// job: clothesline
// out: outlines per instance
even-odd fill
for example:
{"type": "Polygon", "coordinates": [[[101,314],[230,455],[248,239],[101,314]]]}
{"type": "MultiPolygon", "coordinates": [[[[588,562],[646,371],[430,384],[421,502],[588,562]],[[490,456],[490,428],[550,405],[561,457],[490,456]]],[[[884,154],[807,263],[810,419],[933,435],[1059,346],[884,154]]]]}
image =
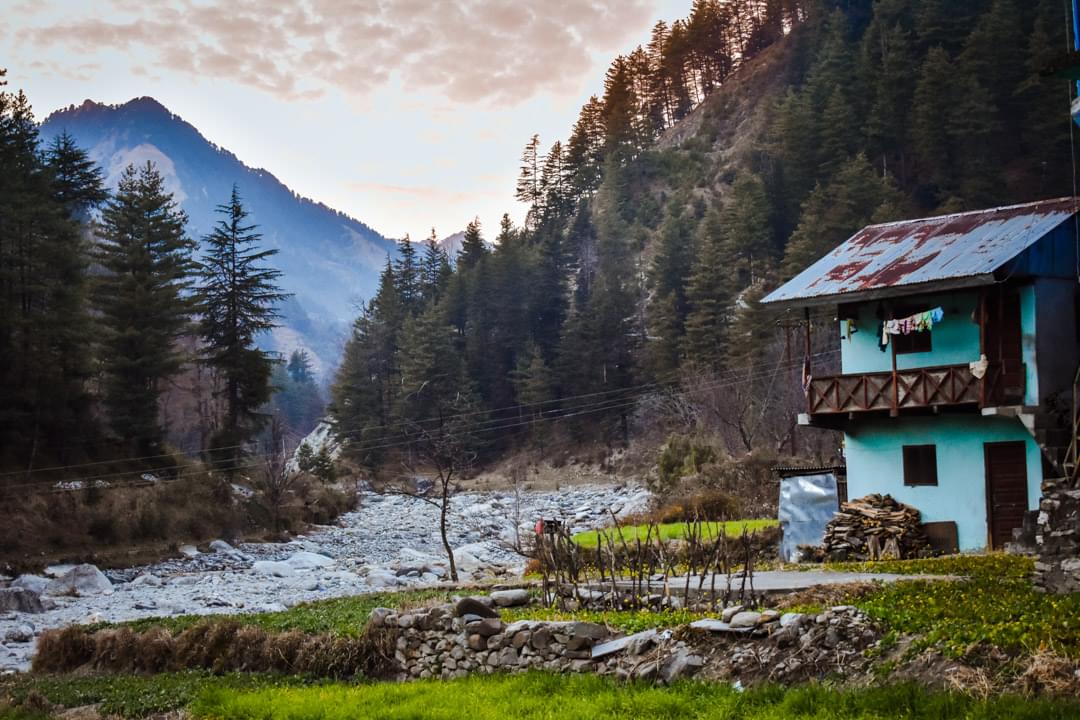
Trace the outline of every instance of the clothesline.
{"type": "Polygon", "coordinates": [[[936,307],[927,311],[917,313],[903,318],[886,320],[881,323],[879,334],[879,346],[883,352],[889,344],[889,335],[907,335],[913,332],[929,331],[933,328],[934,324],[942,321],[945,311],[940,307],[936,307]]]}

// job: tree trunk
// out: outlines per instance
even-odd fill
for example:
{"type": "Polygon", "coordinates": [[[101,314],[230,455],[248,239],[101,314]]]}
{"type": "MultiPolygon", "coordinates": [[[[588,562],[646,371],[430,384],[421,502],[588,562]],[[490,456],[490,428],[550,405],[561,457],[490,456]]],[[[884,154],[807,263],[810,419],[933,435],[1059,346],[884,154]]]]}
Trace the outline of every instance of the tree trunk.
{"type": "Polygon", "coordinates": [[[440,507],[440,533],[443,546],[447,554],[450,572],[451,580],[457,583],[459,579],[452,547],[449,542],[447,534],[447,520],[449,505],[449,483],[443,480],[442,487],[442,499],[440,507]]]}

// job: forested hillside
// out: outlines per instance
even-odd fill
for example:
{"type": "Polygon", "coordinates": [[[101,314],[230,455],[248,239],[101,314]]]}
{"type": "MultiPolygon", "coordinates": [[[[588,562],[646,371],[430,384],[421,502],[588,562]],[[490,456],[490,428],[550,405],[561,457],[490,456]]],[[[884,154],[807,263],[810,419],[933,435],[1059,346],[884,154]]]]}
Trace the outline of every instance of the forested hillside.
{"type": "MultiPolygon", "coordinates": [[[[505,218],[489,251],[478,226],[470,224],[454,271],[436,246],[417,256],[408,245],[383,272],[378,293],[357,320],[333,392],[333,415],[355,458],[373,467],[431,435],[462,439],[470,457],[494,458],[510,446],[625,442],[637,428],[675,427],[721,435],[731,452],[830,453],[800,441],[792,420],[802,398],[794,377],[803,360],[801,332],[759,308],[757,298],[868,223],[1071,194],[1069,84],[1039,75],[1067,41],[1065,8],[1054,0],[697,0],[685,21],[656,25],[647,44],[611,63],[601,95],[589,99],[565,142],[530,139],[523,153],[516,196],[529,208],[523,228],[505,218]]],[[[819,365],[834,362],[827,333],[811,351],[819,365]]]]}

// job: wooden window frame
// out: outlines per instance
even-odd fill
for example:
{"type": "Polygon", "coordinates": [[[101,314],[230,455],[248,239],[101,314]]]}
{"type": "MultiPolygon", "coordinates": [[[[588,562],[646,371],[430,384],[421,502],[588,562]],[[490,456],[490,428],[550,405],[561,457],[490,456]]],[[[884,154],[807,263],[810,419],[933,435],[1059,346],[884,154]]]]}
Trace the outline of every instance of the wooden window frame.
{"type": "Polygon", "coordinates": [[[906,487],[938,486],[938,478],[936,452],[936,444],[922,444],[920,445],[902,445],[903,482],[906,487]]]}

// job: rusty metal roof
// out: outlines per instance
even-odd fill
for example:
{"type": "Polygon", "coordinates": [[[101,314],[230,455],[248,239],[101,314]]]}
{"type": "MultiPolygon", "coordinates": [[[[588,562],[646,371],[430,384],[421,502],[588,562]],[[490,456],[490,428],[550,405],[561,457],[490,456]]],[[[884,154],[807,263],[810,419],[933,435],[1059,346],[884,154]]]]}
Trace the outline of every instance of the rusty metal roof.
{"type": "Polygon", "coordinates": [[[1061,198],[1005,207],[868,226],[763,299],[764,303],[821,304],[827,301],[845,302],[890,288],[911,292],[927,289],[920,286],[929,283],[937,286],[946,280],[949,286],[974,285],[992,281],[992,274],[1074,214],[1076,206],[1075,198],[1061,198]]]}

